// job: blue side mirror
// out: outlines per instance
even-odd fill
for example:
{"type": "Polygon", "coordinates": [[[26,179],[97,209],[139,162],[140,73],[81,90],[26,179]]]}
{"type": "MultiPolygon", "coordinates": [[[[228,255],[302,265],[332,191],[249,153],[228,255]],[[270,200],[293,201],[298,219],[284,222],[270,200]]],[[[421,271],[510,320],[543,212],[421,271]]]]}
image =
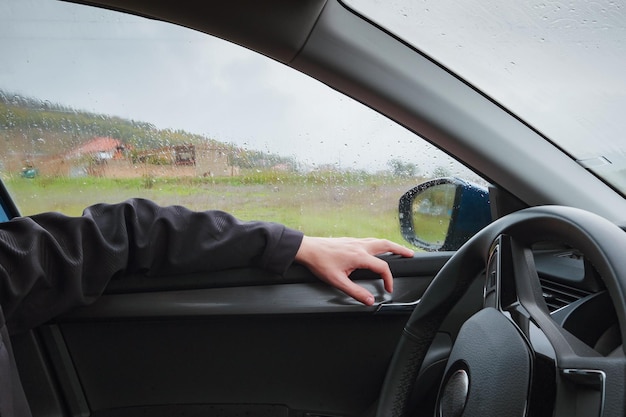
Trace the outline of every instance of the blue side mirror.
{"type": "Polygon", "coordinates": [[[439,251],[456,250],[477,232],[492,221],[488,189],[484,187],[456,178],[439,178],[421,184],[411,189],[400,198],[399,205],[399,218],[401,232],[405,240],[417,247],[429,251],[439,251]]]}

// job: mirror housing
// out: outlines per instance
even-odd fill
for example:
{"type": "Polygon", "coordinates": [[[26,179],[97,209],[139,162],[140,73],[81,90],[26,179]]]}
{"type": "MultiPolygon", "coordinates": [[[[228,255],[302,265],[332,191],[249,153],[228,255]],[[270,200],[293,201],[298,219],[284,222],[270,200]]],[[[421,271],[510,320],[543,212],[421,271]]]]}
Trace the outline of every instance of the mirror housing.
{"type": "Polygon", "coordinates": [[[456,250],[477,232],[490,223],[492,219],[489,196],[487,188],[456,178],[440,178],[420,184],[407,192],[399,199],[399,219],[401,232],[404,239],[416,247],[429,251],[441,251],[456,250]]]}

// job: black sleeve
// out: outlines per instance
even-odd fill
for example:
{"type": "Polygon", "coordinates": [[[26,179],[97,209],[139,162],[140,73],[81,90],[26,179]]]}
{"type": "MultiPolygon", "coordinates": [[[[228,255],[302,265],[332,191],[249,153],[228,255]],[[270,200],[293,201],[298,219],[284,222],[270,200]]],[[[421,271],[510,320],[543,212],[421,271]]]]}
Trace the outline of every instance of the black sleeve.
{"type": "Polygon", "coordinates": [[[302,234],[279,224],[263,222],[242,222],[227,213],[216,211],[194,212],[179,206],[161,207],[149,201],[138,199],[112,205],[102,204],[89,207],[81,217],[68,217],[54,212],[17,219],[0,224],[0,303],[7,322],[13,331],[35,326],[73,307],[90,303],[98,297],[111,279],[132,272],[153,275],[222,270],[236,267],[255,266],[280,274],[284,273],[293,260],[302,240],[302,234]]]}

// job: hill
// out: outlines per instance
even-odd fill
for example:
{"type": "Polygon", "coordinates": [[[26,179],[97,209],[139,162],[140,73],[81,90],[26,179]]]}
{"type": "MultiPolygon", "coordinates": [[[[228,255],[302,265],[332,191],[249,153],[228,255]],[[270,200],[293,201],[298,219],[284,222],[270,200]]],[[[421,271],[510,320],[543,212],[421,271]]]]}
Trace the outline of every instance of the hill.
{"type": "Polygon", "coordinates": [[[0,148],[0,154],[4,158],[21,158],[25,160],[50,157],[67,153],[71,149],[77,148],[96,138],[113,138],[123,143],[126,148],[138,153],[146,154],[153,150],[180,145],[191,145],[208,147],[219,150],[227,156],[229,165],[241,168],[249,168],[273,166],[278,164],[295,166],[293,159],[251,150],[245,150],[234,145],[181,130],[159,129],[149,123],[78,110],[59,104],[14,94],[0,90],[0,148]]]}

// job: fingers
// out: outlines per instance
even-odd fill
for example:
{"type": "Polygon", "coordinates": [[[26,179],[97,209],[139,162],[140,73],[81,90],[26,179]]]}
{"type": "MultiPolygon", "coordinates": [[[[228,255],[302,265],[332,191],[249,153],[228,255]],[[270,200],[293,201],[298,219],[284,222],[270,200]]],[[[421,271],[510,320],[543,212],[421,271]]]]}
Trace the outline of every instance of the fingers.
{"type": "Polygon", "coordinates": [[[370,256],[364,260],[364,263],[359,267],[362,269],[367,269],[381,276],[381,278],[383,281],[385,290],[390,293],[393,292],[393,276],[389,267],[388,263],[374,256],[370,256]]]}
{"type": "Polygon", "coordinates": [[[375,297],[366,289],[355,283],[349,279],[347,275],[343,275],[330,279],[326,280],[329,284],[335,287],[347,295],[364,304],[365,305],[369,306],[373,305],[375,301],[375,297]]]}
{"type": "Polygon", "coordinates": [[[414,251],[396,243],[383,239],[362,239],[361,242],[363,242],[366,247],[369,254],[374,255],[389,252],[406,257],[411,257],[414,255],[414,251]]]}
{"type": "Polygon", "coordinates": [[[374,255],[385,253],[392,253],[407,257],[413,256],[414,251],[390,241],[382,239],[322,238],[314,238],[305,236],[296,255],[296,261],[304,264],[320,279],[342,291],[362,303],[369,306],[373,305],[375,300],[373,295],[366,289],[351,281],[349,277],[350,273],[356,269],[367,269],[379,275],[383,281],[384,287],[387,292],[393,292],[393,277],[387,262],[374,255]]]}
{"type": "Polygon", "coordinates": [[[349,268],[341,270],[333,270],[326,273],[317,273],[321,279],[362,303],[369,306],[373,305],[375,301],[375,297],[366,289],[352,281],[349,277],[350,272],[356,269],[367,269],[379,275],[383,281],[385,290],[390,293],[393,292],[393,277],[387,262],[370,254],[361,252],[358,256],[349,263],[349,268]]]}
{"type": "Polygon", "coordinates": [[[404,257],[412,257],[415,251],[390,241],[381,239],[362,239],[357,241],[365,245],[365,249],[368,255],[361,257],[358,268],[371,270],[381,276],[383,281],[385,290],[390,293],[393,292],[393,276],[390,270],[388,263],[381,259],[373,256],[379,254],[389,252],[400,255],[404,257]]]}

